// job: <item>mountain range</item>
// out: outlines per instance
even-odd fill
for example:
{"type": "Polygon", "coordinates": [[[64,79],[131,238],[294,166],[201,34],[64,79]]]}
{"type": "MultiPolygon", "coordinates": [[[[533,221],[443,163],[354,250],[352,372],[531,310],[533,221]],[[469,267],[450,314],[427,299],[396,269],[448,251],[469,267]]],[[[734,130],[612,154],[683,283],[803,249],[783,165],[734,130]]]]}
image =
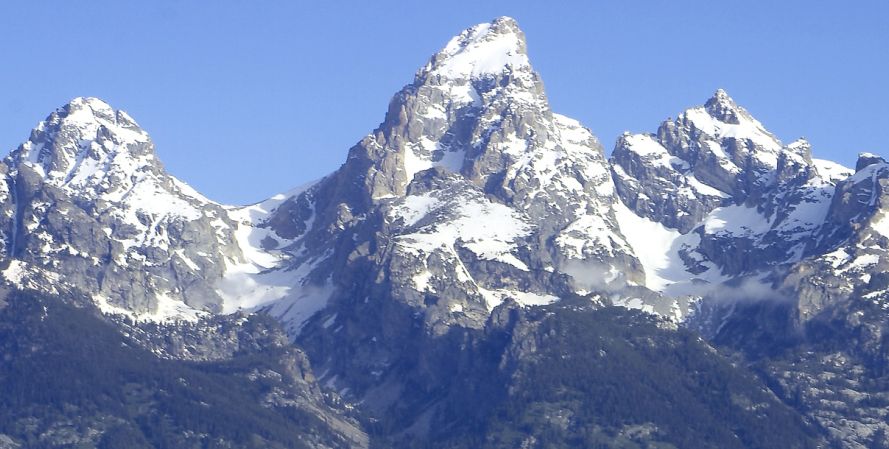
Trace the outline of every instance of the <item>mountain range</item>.
{"type": "Polygon", "coordinates": [[[889,164],[879,156],[862,152],[854,169],[816,158],[804,138],[785,145],[723,90],[646,133],[621,135],[610,154],[585,126],[550,109],[541,78],[528,59],[525,36],[513,19],[502,17],[455,35],[392,99],[381,124],[352,147],[340,169],[313,182],[250,206],[217,204],[166,172],[147,133],[127,114],[96,98],[77,98],[48,115],[0,164],[0,266],[5,290],[0,300],[1,390],[0,447],[666,447],[889,447],[889,216],[889,164]]]}

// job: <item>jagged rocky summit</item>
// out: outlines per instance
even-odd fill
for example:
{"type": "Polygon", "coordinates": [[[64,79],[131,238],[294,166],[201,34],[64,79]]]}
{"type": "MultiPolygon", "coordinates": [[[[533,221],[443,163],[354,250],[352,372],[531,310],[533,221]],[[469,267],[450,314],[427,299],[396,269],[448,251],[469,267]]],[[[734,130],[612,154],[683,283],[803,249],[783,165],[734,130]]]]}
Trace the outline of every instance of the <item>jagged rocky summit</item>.
{"type": "MultiPolygon", "coordinates": [[[[223,206],[210,201],[164,171],[149,137],[129,115],[93,98],[79,98],[53,113],[3,162],[5,215],[3,255],[10,263],[3,277],[18,285],[71,288],[86,292],[108,310],[151,319],[182,318],[261,307],[289,322],[295,334],[314,313],[357,291],[423,311],[425,326],[441,331],[452,325],[480,327],[494,307],[509,298],[526,305],[550,303],[570,294],[647,309],[679,321],[687,318],[695,301],[735,284],[754,284],[772,290],[803,288],[784,278],[802,261],[819,257],[849,238],[848,219],[863,214],[833,200],[836,189],[850,189],[851,170],[813,157],[808,143],[802,139],[785,146],[721,89],[704,104],[663,123],[654,134],[624,134],[607,161],[599,141],[577,122],[550,111],[540,78],[529,63],[524,35],[512,19],[502,18],[466,30],[439,51],[394,98],[381,125],[352,148],[342,168],[312,184],[248,207],[223,206]]],[[[864,155],[858,168],[879,175],[879,158],[864,155]]]]}
{"type": "Polygon", "coordinates": [[[841,320],[861,338],[856,347],[884,362],[889,280],[881,273],[889,262],[883,190],[889,176],[889,165],[878,156],[862,154],[854,170],[814,157],[805,139],[783,144],[724,91],[662,123],[655,133],[621,135],[608,159],[598,139],[576,121],[551,111],[541,80],[529,61],[525,37],[514,20],[503,17],[468,29],[452,39],[393,97],[382,123],[350,149],[342,167],[318,181],[243,208],[214,203],[164,171],[149,137],[130,116],[95,98],[78,98],[49,115],[0,165],[2,276],[11,287],[85,296],[105,313],[145,323],[203,322],[239,311],[262,312],[279,319],[292,339],[306,348],[322,383],[373,408],[384,411],[406,384],[403,365],[428,363],[420,377],[430,382],[436,362],[420,352],[491,327],[492,313],[571,300],[600,307],[615,305],[649,312],[713,338],[725,338],[739,301],[775,300],[789,305],[792,314],[782,325],[802,336],[810,323],[841,320]]]}

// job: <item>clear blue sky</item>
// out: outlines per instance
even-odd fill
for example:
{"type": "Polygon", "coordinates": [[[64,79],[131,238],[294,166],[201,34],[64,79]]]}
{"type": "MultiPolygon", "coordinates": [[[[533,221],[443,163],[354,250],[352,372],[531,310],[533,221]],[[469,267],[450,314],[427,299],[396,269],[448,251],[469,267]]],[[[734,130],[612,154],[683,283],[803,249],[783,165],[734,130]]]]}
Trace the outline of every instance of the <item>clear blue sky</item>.
{"type": "Polygon", "coordinates": [[[860,150],[889,155],[889,2],[755,1],[594,1],[558,2],[525,1],[353,2],[327,1],[31,1],[0,2],[0,145],[5,153],[26,139],[31,128],[51,111],[76,96],[97,96],[130,113],[152,136],[169,171],[215,200],[230,203],[251,203],[333,171],[344,160],[348,149],[381,121],[391,95],[411,81],[414,72],[453,35],[467,27],[505,14],[517,19],[527,35],[530,59],[544,79],[553,110],[580,120],[597,135],[609,151],[621,131],[654,131],[661,121],[705,100],[721,86],[785,142],[804,135],[813,143],[815,155],[851,165],[860,150]]]}

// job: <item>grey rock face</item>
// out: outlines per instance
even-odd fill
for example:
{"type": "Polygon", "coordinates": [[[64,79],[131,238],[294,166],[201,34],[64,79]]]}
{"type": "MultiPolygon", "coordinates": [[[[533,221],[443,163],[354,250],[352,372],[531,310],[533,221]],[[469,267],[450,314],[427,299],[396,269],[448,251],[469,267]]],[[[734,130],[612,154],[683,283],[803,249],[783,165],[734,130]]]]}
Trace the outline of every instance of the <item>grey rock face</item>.
{"type": "Polygon", "coordinates": [[[700,223],[709,212],[721,205],[729,203],[728,194],[705,185],[683,172],[691,168],[687,162],[672,155],[651,135],[633,135],[625,134],[619,138],[611,157],[612,170],[618,195],[627,206],[638,214],[684,232],[689,232],[700,223]]]}
{"type": "Polygon", "coordinates": [[[855,171],[858,172],[867,167],[874,164],[882,163],[886,163],[885,159],[877,155],[869,153],[860,153],[856,163],[855,171]]]}
{"type": "MultiPolygon", "coordinates": [[[[552,302],[558,295],[642,281],[641,267],[618,228],[614,210],[616,198],[601,146],[586,128],[550,111],[539,75],[530,67],[524,36],[512,19],[503,18],[471,28],[454,38],[417,73],[414,82],[395,95],[383,124],[351,149],[345,165],[296,199],[314,211],[310,225],[289,204],[272,213],[264,224],[279,236],[306,228],[288,249],[295,270],[312,263],[311,277],[317,288],[333,284],[332,304],[357,294],[384,301],[397,301],[423,314],[424,325],[440,334],[453,325],[481,328],[492,308],[508,297],[527,304],[552,302]],[[590,270],[600,279],[595,286],[578,274],[590,270]],[[300,259],[302,253],[327,255],[323,261],[300,259]]],[[[289,314],[283,307],[272,306],[271,313],[289,314]]]]}
{"type": "Polygon", "coordinates": [[[811,157],[810,145],[802,140],[783,146],[720,90],[704,107],[687,111],[676,120],[665,122],[655,135],[624,135],[619,141],[611,159],[617,191],[624,203],[637,215],[676,230],[683,278],[702,278],[696,293],[705,297],[687,325],[697,328],[716,344],[743,351],[783,399],[819,424],[840,448],[884,447],[887,443],[884,411],[887,334],[887,281],[881,273],[886,270],[887,229],[884,224],[886,163],[878,156],[863,154],[856,165],[856,172],[811,157]],[[701,186],[712,195],[701,195],[701,186]]]}
{"type": "Polygon", "coordinates": [[[222,207],[210,201],[166,173],[155,155],[152,141],[127,114],[93,98],[78,98],[52,114],[35,128],[30,138],[2,162],[5,189],[0,189],[0,199],[5,205],[2,224],[5,279],[19,286],[52,291],[72,289],[88,293],[106,309],[151,316],[176,316],[176,309],[215,312],[221,311],[222,300],[214,289],[214,282],[223,275],[226,258],[234,260],[241,258],[241,252],[232,235],[234,224],[222,207]]]}
{"type": "Polygon", "coordinates": [[[888,267],[889,229],[886,225],[886,188],[889,183],[889,166],[884,162],[867,163],[874,159],[865,157],[859,159],[859,170],[853,175],[838,184],[825,223],[817,237],[811,242],[809,252],[813,255],[794,266],[784,285],[787,289],[799,292],[800,311],[803,318],[815,317],[823,310],[839,303],[864,300],[884,309],[889,308],[888,284],[882,273],[888,267]]]}
{"type": "MultiPolygon", "coordinates": [[[[740,277],[757,278],[756,282],[768,284],[788,266],[810,255],[809,243],[820,231],[832,200],[836,182],[849,174],[842,169],[812,160],[809,143],[802,139],[785,146],[720,89],[704,106],[690,109],[679,115],[677,119],[664,122],[655,135],[624,135],[619,139],[611,159],[616,190],[622,201],[637,215],[681,234],[674,271],[686,273],[675,277],[700,278],[710,284],[727,282],[740,277]]],[[[686,287],[678,289],[703,296],[713,291],[713,286],[702,289],[686,287]]]]}
{"type": "Polygon", "coordinates": [[[0,449],[17,449],[21,447],[21,444],[18,443],[13,439],[7,435],[3,434],[0,434],[0,449]]]}
{"type": "MultiPolygon", "coordinates": [[[[735,340],[729,345],[743,351],[772,351],[753,356],[752,360],[777,388],[776,392],[824,428],[840,448],[886,447],[885,389],[889,319],[888,283],[883,273],[887,268],[888,230],[884,224],[887,165],[875,157],[867,155],[859,159],[857,173],[839,179],[828,174],[825,166],[815,167],[835,184],[822,223],[810,235],[799,251],[799,260],[789,262],[772,278],[777,288],[769,293],[772,298],[754,307],[731,301],[713,307],[715,311],[706,315],[719,317],[710,328],[716,342],[727,339],[735,340]],[[788,308],[787,317],[771,312],[775,303],[788,308]]],[[[778,217],[806,205],[807,183],[800,187],[800,181],[793,181],[781,190],[784,201],[773,202],[778,217]]],[[[769,242],[772,248],[780,248],[780,242],[769,242]]]]}

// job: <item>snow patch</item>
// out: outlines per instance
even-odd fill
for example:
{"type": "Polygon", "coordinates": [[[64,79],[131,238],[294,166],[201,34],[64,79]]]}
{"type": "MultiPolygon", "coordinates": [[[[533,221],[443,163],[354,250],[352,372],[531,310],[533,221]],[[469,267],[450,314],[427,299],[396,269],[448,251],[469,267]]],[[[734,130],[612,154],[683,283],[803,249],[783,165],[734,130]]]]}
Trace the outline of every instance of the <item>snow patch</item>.
{"type": "MultiPolygon", "coordinates": [[[[763,127],[761,123],[743,112],[738,114],[739,124],[725,123],[710,115],[704,107],[687,110],[683,115],[699,130],[718,140],[731,138],[741,140],[748,140],[765,151],[755,151],[753,156],[757,158],[769,167],[777,167],[777,154],[782,148],[781,143],[763,127]]],[[[721,157],[727,157],[720,148],[721,157]]]]}
{"type": "Polygon", "coordinates": [[[737,236],[754,236],[762,234],[768,231],[772,226],[772,220],[759,213],[755,207],[751,207],[740,205],[733,205],[731,206],[716,208],[709,214],[704,223],[704,231],[709,234],[715,234],[719,233],[737,236]]]}
{"type": "Polygon", "coordinates": [[[106,297],[100,294],[96,294],[92,296],[94,302],[103,314],[110,315],[124,316],[134,321],[141,322],[148,322],[167,323],[179,321],[196,322],[203,317],[209,316],[208,312],[202,311],[191,307],[186,304],[171,297],[165,293],[161,292],[156,294],[157,306],[153,312],[141,313],[136,313],[122,307],[111,304],[106,297]]]}
{"type": "Polygon", "coordinates": [[[824,179],[834,184],[845,179],[854,174],[855,171],[842,165],[834,162],[822,159],[811,159],[819,176],[824,179]]]}
{"type": "Polygon", "coordinates": [[[529,59],[522,49],[522,43],[518,34],[514,32],[494,32],[492,28],[493,24],[486,23],[472,27],[450,40],[445,47],[427,67],[433,74],[452,79],[460,79],[477,78],[486,76],[497,75],[508,69],[513,70],[530,67],[529,59]]]}
{"type": "Polygon", "coordinates": [[[404,151],[404,168],[408,183],[412,180],[416,173],[435,167],[442,167],[452,172],[457,173],[461,171],[465,156],[465,150],[451,150],[425,137],[421,137],[419,144],[412,144],[407,146],[404,151]]]}
{"type": "MultiPolygon", "coordinates": [[[[442,248],[452,252],[458,241],[481,259],[499,261],[527,271],[527,266],[516,258],[512,253],[515,249],[515,241],[529,234],[531,229],[525,218],[507,206],[489,201],[483,198],[462,198],[453,199],[459,204],[449,204],[456,207],[456,216],[446,221],[425,226],[415,232],[399,236],[397,241],[400,246],[410,252],[418,254],[427,254],[442,248]]],[[[427,198],[411,199],[411,206],[403,206],[397,210],[407,213],[413,224],[419,220],[417,206],[425,207],[432,204],[427,198]]]]}
{"type": "Polygon", "coordinates": [[[679,231],[665,227],[661,224],[637,215],[620,202],[615,207],[615,214],[620,226],[621,233],[625,236],[628,243],[633,248],[633,252],[643,265],[646,278],[646,287],[656,291],[662,291],[673,282],[664,277],[670,272],[672,278],[689,274],[683,269],[684,265],[675,252],[671,250],[676,242],[682,235],[679,231]]]}

